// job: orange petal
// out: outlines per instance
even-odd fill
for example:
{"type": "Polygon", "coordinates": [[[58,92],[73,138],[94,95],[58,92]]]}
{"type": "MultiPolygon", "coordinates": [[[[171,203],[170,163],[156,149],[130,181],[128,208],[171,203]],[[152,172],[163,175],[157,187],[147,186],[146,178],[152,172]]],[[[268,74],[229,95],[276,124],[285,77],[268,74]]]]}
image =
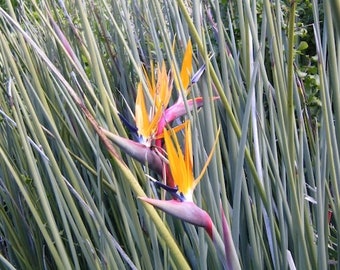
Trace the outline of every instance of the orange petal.
{"type": "Polygon", "coordinates": [[[190,122],[187,121],[185,127],[185,157],[186,167],[187,171],[192,171],[192,140],[191,133],[190,122]]]}
{"type": "Polygon", "coordinates": [[[171,89],[169,89],[168,81],[169,81],[165,65],[164,61],[158,73],[157,82],[156,92],[155,95],[155,106],[159,109],[165,109],[167,106],[169,102],[171,94],[171,89]]]}
{"type": "Polygon", "coordinates": [[[189,90],[188,89],[190,81],[190,77],[192,70],[192,45],[190,40],[189,40],[185,51],[182,63],[182,65],[180,73],[180,78],[178,78],[176,70],[174,63],[171,65],[172,72],[173,70],[175,84],[177,89],[180,90],[182,86],[183,87],[184,95],[188,95],[189,90]]]}
{"type": "MultiPolygon", "coordinates": [[[[181,192],[187,197],[191,197],[193,189],[193,184],[194,180],[193,173],[191,167],[191,158],[188,157],[183,155],[182,151],[176,136],[173,130],[167,131],[169,130],[164,130],[164,137],[171,173],[178,188],[180,192],[181,192]],[[185,159],[189,158],[189,162],[185,159]],[[171,136],[173,139],[172,141],[171,136]]],[[[188,146],[188,150],[186,150],[187,153],[191,152],[191,138],[189,138],[190,141],[186,142],[188,146]]],[[[188,135],[186,131],[185,136],[188,135]]]]}
{"type": "Polygon", "coordinates": [[[182,157],[181,159],[180,155],[174,145],[170,136],[171,131],[165,130],[164,131],[164,139],[168,156],[170,170],[176,184],[181,192],[183,192],[183,188],[182,179],[183,175],[181,175],[182,166],[184,158],[182,157]]]}
{"type": "Polygon", "coordinates": [[[191,40],[189,40],[187,45],[185,53],[183,59],[181,71],[180,75],[181,77],[183,87],[185,91],[186,91],[189,85],[191,72],[192,72],[192,47],[191,40]]]}
{"type": "Polygon", "coordinates": [[[153,116],[148,126],[145,131],[148,135],[148,137],[152,137],[156,132],[157,130],[158,124],[161,118],[163,111],[162,113],[162,109],[156,108],[155,107],[152,109],[156,110],[153,112],[153,116]]]}
{"type": "MultiPolygon", "coordinates": [[[[172,128],[172,130],[176,133],[181,130],[185,128],[185,123],[181,123],[183,124],[180,124],[172,128]]],[[[154,137],[157,139],[161,139],[164,138],[164,134],[163,132],[156,135],[158,136],[154,137]]]]}
{"type": "Polygon", "coordinates": [[[146,137],[148,135],[145,132],[149,125],[148,113],[146,108],[144,94],[143,90],[142,85],[140,82],[137,87],[137,94],[135,106],[135,116],[136,126],[138,129],[139,134],[140,134],[146,137]]]}

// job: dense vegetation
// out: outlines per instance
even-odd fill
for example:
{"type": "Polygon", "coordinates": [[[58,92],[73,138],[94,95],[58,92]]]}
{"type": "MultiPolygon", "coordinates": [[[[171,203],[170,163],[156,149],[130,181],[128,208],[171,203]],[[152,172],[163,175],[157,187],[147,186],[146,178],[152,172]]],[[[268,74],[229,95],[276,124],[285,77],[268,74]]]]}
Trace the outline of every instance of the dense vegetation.
{"type": "Polygon", "coordinates": [[[340,122],[340,66],[338,54],[340,42],[340,6],[337,1],[311,1],[303,0],[281,1],[170,1],[117,0],[71,1],[5,1],[0,1],[0,264],[2,269],[221,269],[226,267],[248,269],[336,269],[340,256],[338,246],[340,239],[340,165],[339,156],[340,122]],[[166,130],[141,131],[150,112],[158,129],[162,120],[166,130]],[[148,203],[147,197],[172,202],[162,212],[148,203]],[[200,218],[188,216],[196,210],[215,225],[199,224],[200,218]],[[172,88],[171,94],[165,98],[161,92],[172,88]],[[174,200],[180,207],[173,211],[174,200]],[[164,182],[172,178],[173,183],[164,182]]]}

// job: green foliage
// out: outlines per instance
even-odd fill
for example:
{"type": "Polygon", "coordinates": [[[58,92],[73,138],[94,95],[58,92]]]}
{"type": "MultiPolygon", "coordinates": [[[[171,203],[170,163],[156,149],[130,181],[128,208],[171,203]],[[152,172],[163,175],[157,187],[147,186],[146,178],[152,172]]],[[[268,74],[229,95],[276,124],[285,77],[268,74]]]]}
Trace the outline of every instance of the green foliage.
{"type": "Polygon", "coordinates": [[[340,256],[338,251],[340,226],[339,192],[340,164],[338,144],[340,137],[339,45],[338,16],[331,1],[210,1],[83,1],[1,1],[0,6],[0,200],[0,268],[7,269],[219,269],[223,267],[213,244],[202,228],[197,228],[157,211],[139,200],[140,196],[165,197],[146,176],[159,177],[116,148],[116,156],[112,154],[79,106],[78,98],[100,126],[121,137],[129,137],[128,130],[117,116],[119,112],[129,120],[133,119],[137,82],[144,81],[142,65],[150,72],[150,62],[165,61],[168,68],[173,62],[179,70],[187,39],[191,39],[194,50],[194,72],[205,63],[207,71],[192,89],[190,97],[204,97],[204,108],[188,114],[193,127],[194,176],[199,174],[213,145],[219,126],[222,130],[214,158],[194,194],[197,205],[208,212],[216,226],[218,234],[222,236],[221,204],[230,225],[233,239],[243,269],[336,269],[340,256]]]}

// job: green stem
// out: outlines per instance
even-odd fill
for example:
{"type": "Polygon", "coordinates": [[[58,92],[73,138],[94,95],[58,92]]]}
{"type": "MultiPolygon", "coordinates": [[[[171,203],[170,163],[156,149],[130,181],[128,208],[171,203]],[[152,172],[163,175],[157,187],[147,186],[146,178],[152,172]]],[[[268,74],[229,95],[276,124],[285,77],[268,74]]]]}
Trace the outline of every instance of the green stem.
{"type": "Polygon", "coordinates": [[[288,85],[287,108],[288,132],[287,140],[288,138],[288,145],[290,156],[291,166],[294,166],[295,154],[294,131],[294,125],[295,121],[294,112],[294,102],[293,98],[294,76],[294,34],[296,2],[297,1],[293,0],[291,2],[290,15],[289,15],[288,38],[288,75],[287,73],[288,79],[288,85]]]}

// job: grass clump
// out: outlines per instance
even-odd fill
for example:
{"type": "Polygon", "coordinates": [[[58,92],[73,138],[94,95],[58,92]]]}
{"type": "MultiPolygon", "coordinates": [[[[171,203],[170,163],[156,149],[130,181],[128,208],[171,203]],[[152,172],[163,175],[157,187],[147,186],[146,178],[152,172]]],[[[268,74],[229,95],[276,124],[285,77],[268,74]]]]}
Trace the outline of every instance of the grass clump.
{"type": "MultiPolygon", "coordinates": [[[[1,79],[0,112],[0,261],[1,269],[220,269],[224,267],[216,244],[204,230],[167,215],[140,201],[138,197],[168,198],[169,194],[159,190],[148,177],[162,179],[112,143],[114,137],[133,139],[131,132],[120,116],[133,124],[138,82],[147,90],[146,74],[158,73],[152,67],[164,62],[173,77],[179,77],[187,42],[191,40],[193,50],[192,75],[205,66],[205,72],[191,88],[190,94],[186,97],[177,83],[168,103],[172,106],[181,96],[186,102],[199,96],[203,98],[201,109],[186,103],[185,112],[174,123],[179,124],[189,118],[191,122],[193,165],[194,176],[198,177],[212,149],[216,149],[207,170],[193,194],[194,203],[209,214],[219,237],[223,239],[225,226],[222,209],[231,230],[231,242],[243,269],[333,269],[339,265],[339,183],[340,175],[338,142],[340,134],[338,42],[339,38],[338,5],[330,1],[263,1],[258,3],[247,1],[126,1],[122,0],[112,1],[45,1],[24,2],[0,1],[0,75],[1,79]],[[219,128],[221,132],[216,147],[215,142],[219,128]]],[[[152,105],[153,99],[144,92],[146,102],[152,105]]],[[[178,138],[183,138],[183,132],[179,131],[178,138]]]]}

